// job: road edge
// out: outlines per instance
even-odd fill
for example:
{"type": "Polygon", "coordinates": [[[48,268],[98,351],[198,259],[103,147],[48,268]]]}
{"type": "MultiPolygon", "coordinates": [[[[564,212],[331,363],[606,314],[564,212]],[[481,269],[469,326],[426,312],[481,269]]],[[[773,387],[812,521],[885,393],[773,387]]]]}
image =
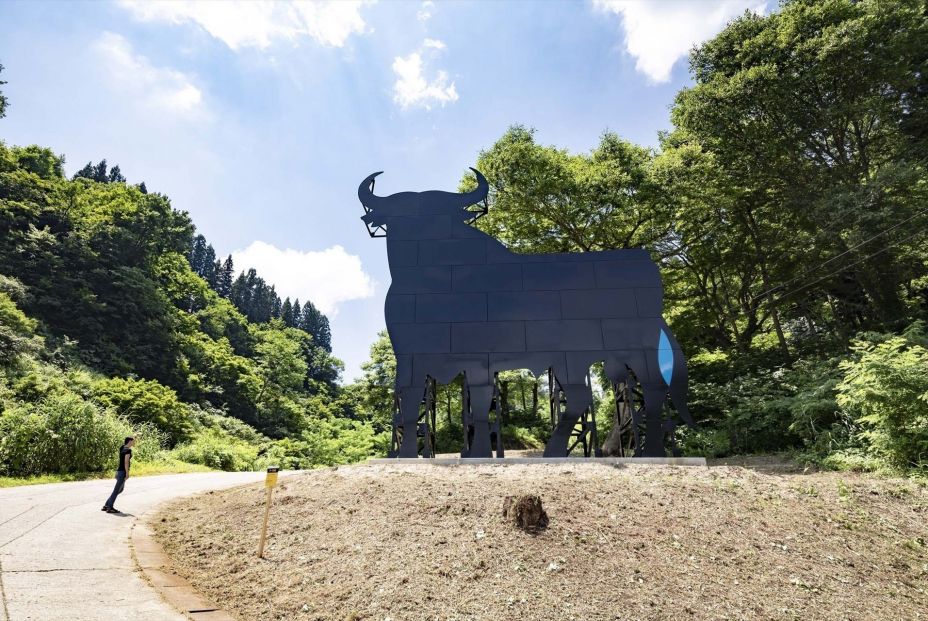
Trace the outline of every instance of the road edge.
{"type": "Polygon", "coordinates": [[[164,602],[189,619],[196,621],[239,621],[235,617],[201,594],[185,579],[173,571],[173,564],[156,539],[148,522],[160,506],[160,503],[137,517],[130,530],[129,539],[130,554],[135,565],[135,569],[164,602]]]}

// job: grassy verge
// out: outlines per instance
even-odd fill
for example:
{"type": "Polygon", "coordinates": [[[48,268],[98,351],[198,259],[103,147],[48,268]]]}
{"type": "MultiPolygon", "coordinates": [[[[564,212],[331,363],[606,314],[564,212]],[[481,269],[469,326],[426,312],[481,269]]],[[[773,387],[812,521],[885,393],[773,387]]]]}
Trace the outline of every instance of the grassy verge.
{"type": "MultiPolygon", "coordinates": [[[[55,474],[51,474],[29,477],[0,477],[0,488],[5,488],[21,486],[75,481],[106,478],[112,478],[115,474],[111,471],[98,472],[55,474]]],[[[202,465],[188,463],[177,460],[167,460],[169,461],[140,462],[132,465],[131,476],[144,476],[164,474],[170,474],[214,471],[210,468],[202,465]]]]}

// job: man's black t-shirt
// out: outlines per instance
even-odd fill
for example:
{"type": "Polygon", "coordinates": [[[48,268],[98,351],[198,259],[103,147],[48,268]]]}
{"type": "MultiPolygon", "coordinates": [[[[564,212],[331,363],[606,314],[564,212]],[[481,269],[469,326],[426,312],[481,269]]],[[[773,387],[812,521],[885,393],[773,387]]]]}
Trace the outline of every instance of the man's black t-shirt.
{"type": "Polygon", "coordinates": [[[128,455],[131,462],[132,450],[126,446],[122,446],[119,451],[119,463],[118,467],[117,472],[126,472],[126,461],[125,456],[128,455]]]}

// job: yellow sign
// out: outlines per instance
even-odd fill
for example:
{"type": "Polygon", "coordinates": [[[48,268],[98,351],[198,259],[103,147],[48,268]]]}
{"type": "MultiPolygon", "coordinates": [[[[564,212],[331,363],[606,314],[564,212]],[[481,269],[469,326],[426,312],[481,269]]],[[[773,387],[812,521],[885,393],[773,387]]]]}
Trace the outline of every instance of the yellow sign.
{"type": "Polygon", "coordinates": [[[278,473],[280,469],[277,467],[269,467],[266,474],[265,485],[266,488],[272,488],[276,486],[278,478],[278,473]]]}

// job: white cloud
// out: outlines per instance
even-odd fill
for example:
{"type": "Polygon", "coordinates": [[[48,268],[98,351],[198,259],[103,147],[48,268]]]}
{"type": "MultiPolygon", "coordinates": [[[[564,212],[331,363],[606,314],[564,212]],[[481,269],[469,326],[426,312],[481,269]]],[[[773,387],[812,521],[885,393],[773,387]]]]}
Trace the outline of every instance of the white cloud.
{"type": "Polygon", "coordinates": [[[435,3],[431,0],[425,0],[421,5],[419,10],[417,12],[417,19],[420,21],[425,21],[429,20],[432,16],[435,8],[435,3]]]}
{"type": "Polygon", "coordinates": [[[176,24],[194,22],[235,51],[245,47],[266,48],[279,39],[290,41],[306,35],[323,45],[341,48],[352,34],[362,34],[369,31],[360,11],[361,6],[370,2],[345,0],[322,2],[301,1],[279,2],[263,0],[252,1],[242,0],[228,2],[185,0],[120,0],[120,4],[138,19],[144,21],[165,21],[176,24]]]}
{"type": "Polygon", "coordinates": [[[756,0],[665,0],[658,2],[643,0],[594,0],[594,7],[620,16],[625,34],[625,47],[627,52],[636,58],[636,69],[645,74],[654,82],[669,82],[672,66],[680,59],[685,57],[693,46],[710,38],[722,30],[729,21],[747,10],[762,14],[766,11],[767,2],[756,0]]]}
{"type": "Polygon", "coordinates": [[[205,112],[202,93],[187,74],[169,68],[155,67],[143,56],[135,54],[129,42],[123,36],[106,31],[94,44],[95,51],[101,56],[113,88],[127,93],[153,110],[185,116],[195,116],[205,112]]]}
{"type": "Polygon", "coordinates": [[[429,110],[434,102],[442,106],[457,101],[459,97],[454,82],[449,83],[447,73],[441,69],[437,71],[434,78],[430,82],[425,76],[423,71],[425,64],[423,53],[427,50],[432,50],[434,55],[444,50],[446,46],[443,41],[426,38],[419,49],[404,57],[395,57],[392,68],[396,76],[393,99],[398,104],[405,109],[411,107],[421,107],[429,110]]]}
{"type": "Polygon", "coordinates": [[[247,248],[233,252],[233,262],[238,270],[256,269],[259,276],[274,286],[281,297],[299,298],[303,302],[309,300],[324,313],[331,316],[337,315],[339,304],[346,301],[371,297],[374,293],[374,284],[370,276],[363,270],[359,256],[348,254],[340,244],[320,251],[302,251],[290,249],[281,250],[273,245],[260,241],[254,241],[247,248]]]}

